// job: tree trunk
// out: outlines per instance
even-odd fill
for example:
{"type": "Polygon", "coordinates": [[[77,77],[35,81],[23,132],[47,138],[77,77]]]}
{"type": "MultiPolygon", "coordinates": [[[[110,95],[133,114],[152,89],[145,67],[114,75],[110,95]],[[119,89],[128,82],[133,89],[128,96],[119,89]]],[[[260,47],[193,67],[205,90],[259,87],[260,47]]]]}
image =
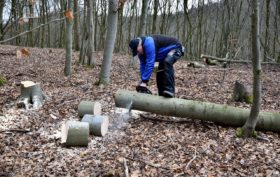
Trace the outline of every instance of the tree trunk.
{"type": "Polygon", "coordinates": [[[80,15],[79,0],[74,0],[74,11],[75,15],[74,22],[74,35],[75,41],[74,39],[75,43],[75,50],[78,51],[80,50],[80,15]]]}
{"type": "Polygon", "coordinates": [[[145,35],[146,32],[147,18],[148,2],[148,0],[142,0],[142,9],[140,23],[139,29],[138,36],[142,36],[145,35]]]}
{"type": "MultiPolygon", "coordinates": [[[[71,75],[72,57],[72,37],[73,23],[73,19],[69,18],[66,18],[66,44],[65,42],[66,48],[66,56],[64,72],[65,76],[69,76],[71,75]]],[[[67,10],[71,10],[72,13],[73,11],[73,0],[68,0],[67,6],[68,4],[67,10]]]]}
{"type": "Polygon", "coordinates": [[[157,29],[156,26],[157,28],[157,16],[158,10],[159,0],[154,0],[154,11],[153,15],[152,30],[152,34],[155,34],[157,29]]]}
{"type": "Polygon", "coordinates": [[[99,84],[103,84],[105,85],[109,83],[110,77],[110,73],[112,61],[112,58],[114,47],[116,36],[117,29],[118,11],[118,0],[109,0],[109,10],[108,19],[106,40],[105,42],[103,60],[100,75],[99,80],[99,84]]]}
{"type": "Polygon", "coordinates": [[[4,39],[3,38],[3,35],[2,37],[3,33],[3,11],[5,4],[5,0],[2,0],[0,3],[0,40],[4,39]]]}
{"type": "MultiPolygon", "coordinates": [[[[115,103],[116,107],[127,108],[132,101],[132,109],[165,115],[172,116],[195,119],[214,122],[218,124],[234,126],[240,126],[244,124],[248,118],[250,113],[249,110],[234,107],[226,105],[222,105],[206,102],[187,100],[175,98],[165,98],[163,97],[123,90],[119,90],[115,95],[115,103]]],[[[280,132],[280,113],[261,112],[259,116],[259,120],[257,124],[257,128],[264,130],[280,132]]]]}
{"type": "Polygon", "coordinates": [[[270,0],[267,0],[265,1],[266,5],[266,9],[265,22],[266,26],[265,24],[265,40],[264,38],[265,42],[264,45],[263,60],[266,61],[267,61],[267,57],[270,57],[268,56],[269,52],[269,31],[270,25],[269,27],[270,21],[270,0]]]}
{"type": "Polygon", "coordinates": [[[261,80],[260,78],[261,74],[260,53],[260,48],[259,27],[260,29],[259,20],[259,0],[251,0],[252,4],[251,27],[252,50],[253,75],[253,103],[251,108],[250,115],[246,122],[244,126],[242,127],[244,131],[244,135],[247,137],[250,137],[254,135],[254,131],[257,123],[258,122],[258,118],[261,119],[261,115],[259,115],[261,104],[261,80]]]}

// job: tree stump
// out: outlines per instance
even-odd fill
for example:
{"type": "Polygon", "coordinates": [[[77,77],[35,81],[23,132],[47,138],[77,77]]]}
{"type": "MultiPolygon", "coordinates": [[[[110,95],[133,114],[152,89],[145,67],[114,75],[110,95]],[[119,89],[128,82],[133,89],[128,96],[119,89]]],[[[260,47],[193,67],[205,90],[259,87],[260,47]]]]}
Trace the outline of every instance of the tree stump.
{"type": "Polygon", "coordinates": [[[78,106],[78,114],[81,119],[85,114],[97,115],[101,115],[102,107],[101,109],[101,104],[99,102],[87,101],[81,101],[79,105],[78,106]]]}
{"type": "Polygon", "coordinates": [[[103,136],[107,133],[109,124],[109,120],[107,116],[93,115],[85,114],[82,120],[80,121],[89,123],[90,134],[92,134],[96,136],[103,136]]]}
{"type": "Polygon", "coordinates": [[[252,89],[247,86],[246,86],[242,84],[237,81],[236,80],[233,93],[233,97],[234,101],[243,102],[245,102],[249,104],[252,104],[253,100],[253,98],[252,89]]]}
{"type": "Polygon", "coordinates": [[[62,132],[61,143],[66,146],[68,147],[71,146],[86,146],[88,145],[89,131],[89,124],[86,122],[69,121],[62,125],[62,132]]]}
{"type": "Polygon", "coordinates": [[[26,109],[29,109],[29,104],[32,104],[34,109],[37,109],[43,105],[44,95],[42,91],[39,83],[35,83],[31,81],[22,81],[21,84],[21,94],[18,99],[17,105],[18,107],[22,107],[26,109]]]}

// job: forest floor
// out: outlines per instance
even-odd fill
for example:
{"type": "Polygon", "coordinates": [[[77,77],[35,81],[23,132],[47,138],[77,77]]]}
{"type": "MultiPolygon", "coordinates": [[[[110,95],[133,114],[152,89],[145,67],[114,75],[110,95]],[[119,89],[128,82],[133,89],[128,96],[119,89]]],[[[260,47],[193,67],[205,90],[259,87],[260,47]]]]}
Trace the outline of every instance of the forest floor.
{"type": "MultiPolygon", "coordinates": [[[[29,48],[32,56],[18,59],[14,54],[21,47],[0,45],[0,73],[7,79],[7,83],[0,88],[0,176],[124,176],[125,165],[123,160],[126,160],[130,176],[270,176],[280,176],[280,138],[278,133],[266,132],[260,134],[269,140],[245,139],[236,138],[235,133],[236,127],[226,127],[207,122],[185,118],[183,122],[171,122],[175,120],[182,120],[177,118],[146,113],[144,117],[133,115],[126,122],[115,107],[113,97],[118,89],[134,90],[139,80],[138,70],[129,65],[130,55],[114,54],[110,84],[106,88],[95,85],[98,80],[102,59],[102,52],[94,53],[97,60],[97,66],[93,69],[77,65],[78,53],[73,53],[73,68],[71,77],[65,77],[63,73],[65,57],[65,51],[61,49],[49,49],[29,48]],[[60,133],[61,125],[67,120],[78,120],[77,107],[81,100],[98,100],[102,105],[103,114],[109,116],[111,124],[105,138],[90,136],[90,141],[88,147],[75,147],[67,148],[62,146],[60,140],[60,133]],[[25,110],[16,108],[16,101],[20,93],[19,83],[24,80],[29,80],[41,83],[41,86],[47,97],[43,107],[37,110],[25,110]],[[28,130],[28,132],[7,131],[13,129],[19,129],[28,130]],[[167,121],[150,120],[146,118],[160,118],[167,121]]],[[[251,85],[252,81],[251,65],[232,65],[226,70],[218,66],[199,69],[187,67],[188,62],[182,60],[175,63],[176,73],[176,97],[187,99],[205,101],[222,104],[226,104],[249,109],[250,105],[232,101],[233,86],[236,80],[251,85]]],[[[280,112],[280,66],[263,66],[263,84],[262,111],[280,112]]],[[[150,83],[150,89],[156,94],[155,74],[153,74],[150,83]]]]}

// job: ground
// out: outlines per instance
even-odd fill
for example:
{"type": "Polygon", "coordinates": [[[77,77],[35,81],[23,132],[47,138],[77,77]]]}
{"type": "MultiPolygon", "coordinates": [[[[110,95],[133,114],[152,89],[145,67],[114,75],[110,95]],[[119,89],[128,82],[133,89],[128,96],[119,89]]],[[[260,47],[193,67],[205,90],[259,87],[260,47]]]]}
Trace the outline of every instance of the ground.
{"type": "MultiPolygon", "coordinates": [[[[266,132],[260,132],[267,140],[249,139],[240,139],[235,136],[236,127],[225,127],[209,122],[204,122],[187,118],[181,119],[145,113],[143,117],[135,116],[127,117],[115,108],[113,95],[119,89],[134,90],[139,80],[138,69],[132,67],[129,55],[121,54],[114,54],[110,84],[106,88],[95,85],[98,80],[102,59],[102,52],[96,52],[97,65],[94,69],[77,65],[78,53],[73,53],[73,68],[71,77],[65,77],[63,73],[65,57],[64,49],[50,49],[28,48],[32,56],[23,58],[18,58],[14,55],[20,47],[0,45],[0,73],[6,78],[7,82],[4,86],[0,86],[0,176],[114,176],[125,176],[124,171],[128,169],[130,176],[280,176],[280,142],[278,133],[266,132]],[[63,147],[60,142],[60,129],[63,122],[67,120],[78,120],[77,107],[81,100],[98,100],[102,105],[103,114],[109,116],[111,122],[108,133],[104,138],[91,136],[88,147],[70,148],[63,147]],[[38,110],[25,110],[16,108],[16,101],[20,93],[19,83],[24,80],[29,80],[42,83],[41,86],[47,97],[43,107],[38,110]],[[12,129],[28,130],[24,132],[8,131],[12,129]]],[[[250,85],[252,84],[252,74],[250,65],[231,65],[230,68],[224,69],[218,66],[196,69],[187,67],[188,62],[182,60],[175,64],[176,72],[176,96],[185,99],[197,100],[230,105],[245,108],[250,108],[249,104],[233,102],[231,97],[235,80],[250,85]]],[[[263,88],[262,111],[280,112],[280,95],[279,91],[280,83],[280,66],[270,66],[263,66],[263,88]]],[[[155,75],[153,74],[150,84],[151,89],[156,95],[155,75]]]]}

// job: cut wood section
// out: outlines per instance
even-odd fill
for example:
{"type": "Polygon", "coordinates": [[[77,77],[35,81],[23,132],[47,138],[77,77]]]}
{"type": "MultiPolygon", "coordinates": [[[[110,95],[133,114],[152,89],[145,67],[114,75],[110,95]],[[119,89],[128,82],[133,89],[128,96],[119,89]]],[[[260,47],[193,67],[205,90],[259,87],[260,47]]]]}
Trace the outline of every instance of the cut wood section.
{"type": "Polygon", "coordinates": [[[39,83],[35,83],[31,81],[22,81],[21,84],[21,94],[18,99],[17,105],[18,107],[22,107],[26,109],[29,109],[29,104],[33,104],[33,108],[36,109],[37,109],[43,105],[44,96],[39,83]]]}
{"type": "MultiPolygon", "coordinates": [[[[126,108],[126,107],[131,101],[133,102],[132,109],[165,115],[172,116],[203,120],[206,121],[211,121],[215,123],[220,124],[232,126],[243,126],[249,116],[249,110],[226,105],[222,105],[206,102],[187,100],[175,98],[166,98],[159,96],[145,94],[132,91],[123,90],[119,90],[115,95],[115,101],[116,107],[126,108]]],[[[260,112],[259,116],[259,120],[257,124],[257,129],[280,132],[280,113],[260,112]]]]}
{"type": "Polygon", "coordinates": [[[96,115],[101,115],[102,108],[100,103],[96,101],[95,102],[93,101],[81,101],[79,105],[78,106],[78,114],[81,119],[85,114],[96,115]]]}
{"type": "Polygon", "coordinates": [[[86,114],[81,121],[89,123],[90,130],[90,134],[92,134],[96,136],[103,136],[107,133],[109,124],[109,120],[107,116],[96,115],[92,115],[86,114]]]}
{"type": "Polygon", "coordinates": [[[88,145],[89,131],[89,124],[86,122],[68,121],[66,123],[62,125],[62,132],[61,143],[66,146],[68,147],[71,146],[86,146],[88,145]]]}

